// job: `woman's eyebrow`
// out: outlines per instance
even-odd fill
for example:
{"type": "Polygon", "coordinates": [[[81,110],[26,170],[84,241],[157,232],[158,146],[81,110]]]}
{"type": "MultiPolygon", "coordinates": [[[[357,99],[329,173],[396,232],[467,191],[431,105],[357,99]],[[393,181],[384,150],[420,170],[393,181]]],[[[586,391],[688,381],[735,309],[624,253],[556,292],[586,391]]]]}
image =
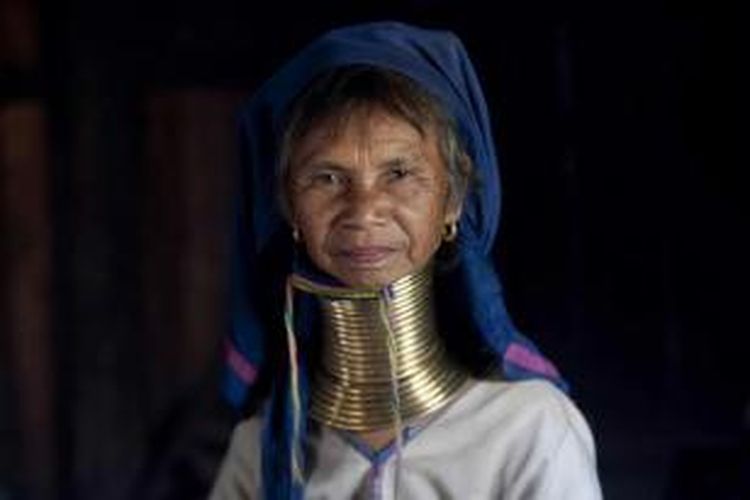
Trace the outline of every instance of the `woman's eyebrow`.
{"type": "MultiPolygon", "coordinates": [[[[321,154],[316,151],[311,151],[296,162],[297,167],[292,169],[295,174],[305,173],[316,170],[330,170],[332,171],[345,172],[356,168],[354,166],[339,162],[334,159],[326,158],[325,154],[321,154]]],[[[421,165],[425,160],[425,156],[422,151],[408,147],[383,155],[386,157],[377,164],[377,169],[390,168],[395,166],[412,165],[421,165]]]]}
{"type": "Polygon", "coordinates": [[[418,165],[422,164],[425,158],[423,154],[416,152],[412,153],[406,154],[397,154],[379,163],[379,168],[390,168],[408,165],[418,165]]]}
{"type": "Polygon", "coordinates": [[[348,171],[346,166],[331,160],[325,159],[317,160],[313,157],[310,157],[306,162],[298,164],[301,165],[295,170],[297,174],[306,174],[306,173],[324,170],[326,171],[343,172],[348,171]]]}

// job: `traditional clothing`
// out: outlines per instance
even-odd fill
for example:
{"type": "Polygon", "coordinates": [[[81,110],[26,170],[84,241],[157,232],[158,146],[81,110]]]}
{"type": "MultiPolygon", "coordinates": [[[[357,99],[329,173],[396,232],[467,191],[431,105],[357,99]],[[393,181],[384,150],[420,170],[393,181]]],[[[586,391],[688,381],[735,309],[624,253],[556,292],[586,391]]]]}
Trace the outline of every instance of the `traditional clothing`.
{"type": "MultiPolygon", "coordinates": [[[[460,220],[455,263],[436,277],[435,289],[444,314],[438,314],[440,334],[450,348],[460,352],[466,364],[494,361],[495,375],[504,381],[474,381],[449,405],[407,428],[418,436],[404,446],[397,470],[403,472],[403,498],[598,498],[593,444],[586,424],[562,392],[566,387],[553,365],[514,327],[503,304],[502,289],[489,257],[501,214],[498,168],[485,101],[472,66],[459,40],[451,33],[418,29],[399,23],[387,22],[348,27],[327,33],[295,57],[261,88],[242,110],[242,167],[233,263],[232,324],[227,346],[227,369],[224,390],[231,403],[255,415],[237,429],[213,498],[346,498],[368,491],[374,469],[388,471],[390,461],[374,464],[353,450],[358,447],[324,425],[309,425],[311,359],[307,358],[320,324],[319,313],[312,297],[287,297],[287,316],[283,314],[286,279],[290,273],[330,286],[341,285],[320,273],[304,254],[297,254],[277,202],[279,151],[291,102],[315,77],[325,71],[348,65],[369,65],[395,71],[409,77],[433,95],[455,121],[461,139],[480,181],[467,195],[460,220]],[[304,481],[295,480],[295,464],[303,468],[304,481]],[[285,346],[284,324],[293,336],[285,346]],[[290,348],[294,357],[289,363],[285,356],[290,348]],[[539,382],[509,382],[542,378],[539,382]],[[298,462],[294,454],[304,451],[298,462]]],[[[387,474],[374,484],[388,484],[387,474]]]]}
{"type": "MultiPolygon", "coordinates": [[[[395,460],[395,447],[391,446],[379,452],[372,451],[355,436],[327,428],[315,432],[310,443],[312,470],[305,487],[306,499],[394,499],[394,468],[400,467],[399,498],[426,500],[451,499],[597,500],[601,497],[597,480],[593,441],[585,421],[568,399],[546,382],[534,381],[511,382],[477,381],[448,407],[416,427],[406,428],[402,461],[395,460]]],[[[212,499],[225,500],[260,497],[260,451],[257,446],[263,418],[254,418],[241,423],[235,430],[230,448],[215,486],[212,499]]]]}

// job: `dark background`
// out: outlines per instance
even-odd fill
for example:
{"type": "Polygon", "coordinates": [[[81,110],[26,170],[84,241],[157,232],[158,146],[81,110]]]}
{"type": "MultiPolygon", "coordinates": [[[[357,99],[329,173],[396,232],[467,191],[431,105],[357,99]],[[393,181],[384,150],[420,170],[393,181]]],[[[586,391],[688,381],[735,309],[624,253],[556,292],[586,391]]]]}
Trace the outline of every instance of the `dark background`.
{"type": "Polygon", "coordinates": [[[356,21],[394,19],[455,31],[468,47],[487,94],[500,153],[504,193],[502,227],[496,250],[510,310],[519,326],[555,360],[574,388],[573,396],[589,420],[597,440],[600,473],[606,499],[748,499],[750,406],[745,313],[747,297],[745,223],[739,212],[744,189],[739,170],[748,155],[739,149],[740,47],[748,41],[737,14],[712,5],[638,0],[629,2],[495,2],[422,0],[365,2],[131,1],[0,1],[0,208],[2,293],[0,311],[0,499],[47,499],[204,498],[232,425],[216,394],[225,301],[226,244],[235,154],[234,110],[272,71],[324,29],[356,21]]]}

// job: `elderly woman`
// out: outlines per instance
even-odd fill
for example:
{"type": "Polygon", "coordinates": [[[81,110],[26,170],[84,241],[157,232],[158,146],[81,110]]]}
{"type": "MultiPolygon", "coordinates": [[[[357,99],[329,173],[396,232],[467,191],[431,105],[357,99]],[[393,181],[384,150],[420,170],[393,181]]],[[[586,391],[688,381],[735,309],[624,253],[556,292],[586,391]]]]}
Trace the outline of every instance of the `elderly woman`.
{"type": "Polygon", "coordinates": [[[554,367],[511,324],[489,256],[499,221],[499,180],[487,110],[476,76],[459,40],[450,33],[423,30],[396,23],[377,23],[339,29],[326,34],[293,59],[253,97],[242,112],[242,173],[235,240],[232,332],[227,343],[226,395],[245,417],[236,428],[211,496],[215,499],[267,498],[550,499],[599,499],[593,440],[585,421],[564,392],[565,386],[554,367]]]}

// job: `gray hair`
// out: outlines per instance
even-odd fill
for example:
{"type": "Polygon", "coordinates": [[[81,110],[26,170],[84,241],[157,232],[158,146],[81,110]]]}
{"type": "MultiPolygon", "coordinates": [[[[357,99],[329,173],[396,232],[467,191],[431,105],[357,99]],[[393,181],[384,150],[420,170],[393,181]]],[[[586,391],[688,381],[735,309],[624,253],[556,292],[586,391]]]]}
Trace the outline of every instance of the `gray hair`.
{"type": "Polygon", "coordinates": [[[367,65],[350,65],[331,70],[316,77],[295,100],[290,107],[279,155],[279,192],[282,211],[289,219],[290,209],[287,191],[291,157],[294,147],[315,127],[329,119],[334,119],[333,128],[340,126],[353,112],[364,107],[379,106],[394,116],[405,120],[424,136],[431,126],[436,130],[439,150],[449,174],[450,200],[454,207],[460,208],[473,180],[473,165],[460,139],[455,121],[445,110],[439,100],[410,78],[402,74],[388,69],[367,65]]]}

